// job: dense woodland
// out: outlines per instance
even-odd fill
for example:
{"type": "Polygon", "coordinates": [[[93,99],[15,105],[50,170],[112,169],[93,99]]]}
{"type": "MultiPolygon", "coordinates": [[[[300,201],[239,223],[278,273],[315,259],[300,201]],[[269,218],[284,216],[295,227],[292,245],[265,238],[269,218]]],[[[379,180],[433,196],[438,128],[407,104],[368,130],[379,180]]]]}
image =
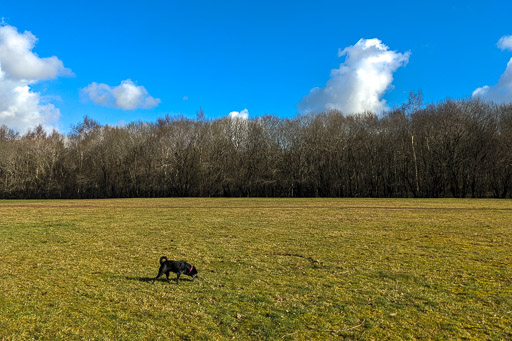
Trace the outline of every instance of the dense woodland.
{"type": "Polygon", "coordinates": [[[0,198],[84,198],[194,196],[331,197],[489,197],[512,198],[512,105],[496,105],[474,100],[448,100],[440,103],[423,106],[418,95],[412,93],[407,104],[380,116],[370,113],[346,116],[337,111],[286,118],[266,116],[248,120],[227,118],[208,120],[201,111],[195,119],[168,116],[153,123],[137,122],[124,126],[103,126],[86,116],[66,137],[56,131],[48,133],[39,127],[23,135],[0,126],[0,198]]]}

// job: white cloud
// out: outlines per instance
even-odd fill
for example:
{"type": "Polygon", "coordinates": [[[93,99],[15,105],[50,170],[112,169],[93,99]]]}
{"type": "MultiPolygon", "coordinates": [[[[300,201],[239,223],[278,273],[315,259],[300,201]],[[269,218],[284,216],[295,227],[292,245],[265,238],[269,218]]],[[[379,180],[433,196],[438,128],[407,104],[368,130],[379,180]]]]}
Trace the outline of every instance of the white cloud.
{"type": "Polygon", "coordinates": [[[19,33],[15,27],[6,25],[0,27],[0,62],[2,70],[12,79],[30,81],[36,81],[55,78],[59,75],[68,75],[72,74],[71,70],[64,67],[62,62],[57,57],[39,58],[37,54],[33,53],[32,50],[37,42],[37,38],[29,31],[19,33]]]}
{"type": "Polygon", "coordinates": [[[510,36],[505,36],[501,37],[497,44],[498,48],[499,48],[502,50],[508,50],[512,51],[512,35],[508,35],[510,36]]]}
{"type": "Polygon", "coordinates": [[[302,100],[298,105],[299,111],[304,112],[321,112],[335,109],[347,113],[361,113],[366,111],[381,112],[387,108],[386,102],[381,98],[390,87],[393,80],[393,73],[400,67],[408,63],[410,52],[402,53],[392,51],[378,39],[360,39],[356,44],[339,51],[338,56],[346,56],[345,61],[341,63],[339,68],[331,71],[330,78],[323,88],[315,87],[302,100]]]}
{"type": "Polygon", "coordinates": [[[0,125],[5,125],[11,128],[22,132],[34,128],[40,124],[47,130],[52,130],[51,124],[57,121],[60,115],[60,110],[50,103],[44,104],[41,103],[41,97],[39,93],[30,91],[29,86],[10,81],[0,77],[0,125]]]}
{"type": "MultiPolygon", "coordinates": [[[[472,96],[476,98],[479,98],[487,101],[491,101],[497,103],[512,103],[512,57],[508,63],[506,68],[504,72],[500,77],[497,84],[490,86],[486,85],[477,89],[473,91],[472,96]]],[[[498,41],[497,45],[500,49],[505,50],[512,50],[512,36],[504,36],[498,41]]]]}
{"type": "Polygon", "coordinates": [[[233,111],[229,113],[228,117],[232,119],[242,119],[247,120],[249,116],[248,108],[241,111],[242,112],[233,111]]]}
{"type": "Polygon", "coordinates": [[[134,82],[129,79],[122,81],[120,85],[113,87],[103,83],[98,83],[94,82],[82,90],[82,93],[88,96],[95,104],[111,107],[119,108],[125,110],[132,110],[140,108],[147,109],[157,106],[161,101],[160,99],[151,97],[143,86],[137,86],[134,82]]]}
{"type": "Polygon", "coordinates": [[[60,110],[50,103],[44,103],[39,93],[31,91],[30,86],[40,81],[55,78],[62,75],[72,75],[71,70],[64,67],[62,62],[56,57],[41,58],[31,50],[35,47],[37,39],[32,33],[27,31],[19,33],[17,29],[2,22],[0,26],[0,125],[6,125],[10,128],[23,132],[40,124],[47,130],[54,128],[50,125],[57,121],[60,115],[60,110]]]}
{"type": "Polygon", "coordinates": [[[505,71],[500,77],[497,84],[490,86],[485,85],[485,86],[478,88],[473,92],[472,96],[480,98],[484,100],[491,101],[498,103],[508,103],[512,102],[512,57],[508,63],[505,71]]]}

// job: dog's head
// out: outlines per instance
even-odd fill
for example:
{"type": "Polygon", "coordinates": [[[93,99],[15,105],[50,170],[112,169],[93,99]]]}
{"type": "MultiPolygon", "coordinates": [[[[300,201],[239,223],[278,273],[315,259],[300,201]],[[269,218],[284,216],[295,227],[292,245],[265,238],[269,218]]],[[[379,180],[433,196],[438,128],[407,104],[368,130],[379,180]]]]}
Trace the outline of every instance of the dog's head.
{"type": "Polygon", "coordinates": [[[198,272],[196,267],[192,266],[191,267],[189,271],[188,271],[187,275],[191,276],[193,278],[198,278],[198,272]]]}

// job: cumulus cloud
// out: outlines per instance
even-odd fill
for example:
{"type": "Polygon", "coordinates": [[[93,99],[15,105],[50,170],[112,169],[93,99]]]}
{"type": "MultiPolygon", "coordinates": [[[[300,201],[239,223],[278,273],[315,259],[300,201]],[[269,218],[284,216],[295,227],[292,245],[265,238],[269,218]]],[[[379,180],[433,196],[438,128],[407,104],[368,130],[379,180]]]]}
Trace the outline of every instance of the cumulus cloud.
{"type": "Polygon", "coordinates": [[[512,51],[512,35],[508,35],[510,36],[505,36],[501,37],[497,44],[498,48],[499,48],[502,50],[508,50],[512,51]]]}
{"type": "Polygon", "coordinates": [[[63,62],[56,57],[41,58],[32,51],[38,39],[29,31],[21,33],[14,27],[1,22],[0,27],[0,125],[6,125],[10,128],[20,131],[25,131],[33,128],[40,124],[47,130],[52,128],[51,124],[57,121],[60,115],[60,110],[50,103],[45,103],[39,92],[33,92],[30,87],[40,81],[51,79],[65,75],[72,75],[71,70],[64,67],[63,62]]]}
{"type": "Polygon", "coordinates": [[[10,81],[0,76],[0,125],[5,125],[11,128],[22,132],[34,128],[40,124],[47,130],[51,130],[51,124],[57,121],[60,115],[60,110],[50,103],[43,104],[39,93],[30,91],[30,87],[14,81],[10,81]]]}
{"type": "Polygon", "coordinates": [[[228,117],[232,119],[242,119],[247,120],[249,116],[248,108],[241,111],[242,112],[233,111],[229,113],[228,117]]]}
{"type": "Polygon", "coordinates": [[[381,112],[387,108],[386,102],[381,98],[391,85],[393,80],[393,73],[400,67],[408,63],[410,52],[401,53],[391,50],[378,39],[360,39],[357,43],[338,52],[339,57],[346,56],[345,61],[341,63],[339,68],[331,71],[329,80],[323,88],[315,87],[302,100],[298,105],[299,111],[304,112],[321,112],[335,109],[347,113],[361,113],[366,111],[381,112]]]}
{"type": "Polygon", "coordinates": [[[122,81],[120,85],[113,87],[103,83],[98,83],[94,82],[82,90],[83,95],[84,94],[97,105],[119,108],[125,110],[132,110],[140,108],[147,109],[157,106],[161,101],[160,99],[151,97],[147,90],[142,86],[137,86],[134,82],[129,79],[122,81]]]}
{"type": "Polygon", "coordinates": [[[72,74],[71,70],[64,67],[62,62],[57,57],[39,58],[37,54],[33,53],[32,50],[35,46],[37,39],[31,32],[27,31],[19,33],[15,27],[5,25],[0,28],[0,61],[2,70],[12,79],[31,81],[35,81],[55,78],[60,75],[72,74]]]}
{"type": "Polygon", "coordinates": [[[512,57],[508,63],[505,71],[500,77],[497,84],[490,86],[486,85],[475,90],[472,95],[474,97],[480,98],[484,100],[491,101],[498,103],[508,103],[512,102],[512,57]]]}
{"type": "MultiPolygon", "coordinates": [[[[497,84],[490,86],[486,85],[477,89],[473,91],[472,96],[475,98],[479,98],[483,100],[490,101],[497,103],[508,103],[512,102],[512,57],[508,63],[504,73],[500,77],[497,84]]],[[[512,36],[504,36],[499,40],[497,45],[500,49],[505,50],[512,50],[512,36]]]]}

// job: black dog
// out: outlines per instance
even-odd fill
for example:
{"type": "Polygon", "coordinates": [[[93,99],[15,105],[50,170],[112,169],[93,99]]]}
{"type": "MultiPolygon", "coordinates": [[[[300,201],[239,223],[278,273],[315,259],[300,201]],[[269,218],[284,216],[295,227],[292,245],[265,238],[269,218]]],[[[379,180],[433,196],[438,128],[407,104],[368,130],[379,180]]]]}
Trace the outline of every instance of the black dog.
{"type": "Polygon", "coordinates": [[[160,267],[157,276],[153,279],[152,284],[154,281],[165,273],[168,283],[170,283],[169,279],[169,275],[171,271],[177,274],[176,282],[178,285],[179,278],[181,274],[185,274],[193,278],[198,278],[197,273],[198,273],[197,269],[193,266],[189,264],[184,261],[169,261],[165,255],[160,258],[160,267]]]}

